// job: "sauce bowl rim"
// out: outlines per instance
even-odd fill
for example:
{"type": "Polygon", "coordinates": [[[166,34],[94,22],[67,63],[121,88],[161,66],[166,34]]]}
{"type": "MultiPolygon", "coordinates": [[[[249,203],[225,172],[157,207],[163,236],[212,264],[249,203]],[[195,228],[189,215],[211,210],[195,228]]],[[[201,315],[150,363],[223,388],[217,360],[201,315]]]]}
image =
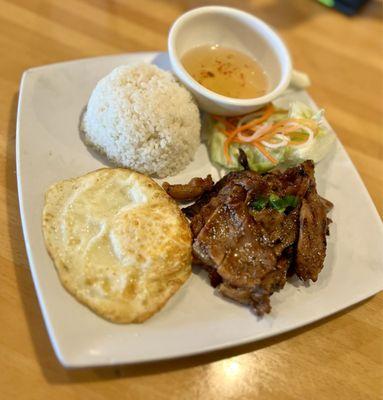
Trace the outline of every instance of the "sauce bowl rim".
{"type": "MultiPolygon", "coordinates": [[[[186,82],[195,91],[215,102],[224,103],[235,106],[250,106],[266,104],[274,99],[286,89],[290,82],[292,70],[292,64],[289,52],[283,41],[277,33],[265,22],[251,14],[238,9],[224,6],[206,6],[193,9],[181,15],[173,24],[169,32],[168,41],[168,50],[171,63],[174,70],[181,80],[186,82]],[[274,49],[281,67],[281,78],[276,86],[273,90],[262,96],[252,98],[242,99],[224,96],[206,88],[195,80],[185,69],[175,50],[175,42],[177,34],[184,23],[188,20],[207,13],[215,14],[217,13],[234,16],[241,22],[241,19],[247,19],[253,25],[257,25],[259,31],[264,33],[264,37],[269,47],[274,49]]],[[[207,39],[206,44],[210,44],[207,39]]]]}

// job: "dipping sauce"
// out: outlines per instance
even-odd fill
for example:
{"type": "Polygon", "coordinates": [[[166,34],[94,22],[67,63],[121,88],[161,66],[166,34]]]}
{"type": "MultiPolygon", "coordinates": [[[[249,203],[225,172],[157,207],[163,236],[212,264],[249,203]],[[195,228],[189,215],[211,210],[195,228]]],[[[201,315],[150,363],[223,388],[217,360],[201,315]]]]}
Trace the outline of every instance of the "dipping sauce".
{"type": "Polygon", "coordinates": [[[231,48],[214,45],[204,45],[189,50],[182,58],[182,64],[190,75],[198,82],[206,88],[221,95],[234,98],[244,99],[260,97],[266,94],[268,87],[268,78],[258,62],[253,58],[244,53],[231,48]]]}

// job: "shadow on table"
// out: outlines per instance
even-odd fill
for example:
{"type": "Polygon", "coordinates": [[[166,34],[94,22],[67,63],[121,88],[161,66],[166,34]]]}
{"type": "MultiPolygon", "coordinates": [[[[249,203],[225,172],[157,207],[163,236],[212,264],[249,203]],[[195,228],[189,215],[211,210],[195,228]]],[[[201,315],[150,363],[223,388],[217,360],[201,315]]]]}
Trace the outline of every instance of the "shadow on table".
{"type": "MultiPolygon", "coordinates": [[[[20,220],[16,221],[9,218],[8,229],[15,266],[15,273],[24,311],[37,360],[44,376],[47,381],[52,384],[74,383],[101,380],[109,380],[130,377],[152,375],[191,368],[262,349],[276,344],[302,334],[318,327],[346,313],[350,310],[359,307],[360,305],[353,306],[344,311],[303,328],[268,339],[245,345],[230,348],[205,354],[164,361],[137,364],[130,366],[120,366],[79,369],[66,369],[59,364],[52,349],[34,290],[30,273],[26,268],[27,260],[22,233],[20,220]]],[[[6,180],[7,196],[7,215],[18,215],[17,204],[15,200],[16,186],[17,188],[15,169],[15,131],[18,94],[15,94],[12,104],[7,142],[6,180]]]]}

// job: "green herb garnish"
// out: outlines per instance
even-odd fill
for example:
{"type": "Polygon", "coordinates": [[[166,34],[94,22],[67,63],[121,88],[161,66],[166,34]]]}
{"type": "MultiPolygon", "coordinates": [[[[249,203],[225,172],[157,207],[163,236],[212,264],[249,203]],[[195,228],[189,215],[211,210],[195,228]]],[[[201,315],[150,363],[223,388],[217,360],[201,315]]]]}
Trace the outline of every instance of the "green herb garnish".
{"type": "Polygon", "coordinates": [[[283,212],[285,209],[283,198],[281,198],[278,196],[274,194],[271,194],[269,197],[269,201],[271,206],[275,209],[280,212],[283,212]]]}
{"type": "Polygon", "coordinates": [[[267,197],[261,197],[252,202],[250,204],[251,209],[255,210],[256,211],[260,211],[265,208],[269,200],[267,197]]]}
{"type": "Polygon", "coordinates": [[[264,209],[268,204],[273,208],[279,212],[282,213],[289,207],[295,208],[298,204],[298,197],[292,195],[288,195],[283,197],[279,197],[279,196],[275,194],[270,194],[269,198],[265,197],[260,197],[250,203],[250,207],[252,211],[260,211],[264,209]]]}
{"type": "Polygon", "coordinates": [[[295,208],[298,204],[298,196],[288,195],[283,198],[285,202],[286,206],[286,207],[290,207],[288,206],[295,208]]]}
{"type": "Polygon", "coordinates": [[[293,208],[297,206],[298,202],[298,197],[290,195],[284,196],[285,197],[280,197],[274,194],[271,194],[269,198],[271,206],[279,212],[281,213],[285,211],[287,207],[291,207],[293,208]]]}

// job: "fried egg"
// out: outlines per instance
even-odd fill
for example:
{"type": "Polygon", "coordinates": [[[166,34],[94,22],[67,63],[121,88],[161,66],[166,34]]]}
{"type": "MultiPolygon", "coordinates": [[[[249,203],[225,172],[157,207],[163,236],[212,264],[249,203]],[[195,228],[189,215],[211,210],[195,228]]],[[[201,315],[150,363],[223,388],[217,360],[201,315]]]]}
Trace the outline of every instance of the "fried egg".
{"type": "Polygon", "coordinates": [[[46,194],[43,212],[43,232],[47,249],[53,261],[62,284],[76,299],[104,318],[113,322],[121,323],[142,322],[161,309],[171,297],[189,277],[191,272],[191,234],[189,225],[176,203],[151,178],[127,169],[115,168],[98,170],[77,178],[61,181],[50,187],[46,194]]]}

